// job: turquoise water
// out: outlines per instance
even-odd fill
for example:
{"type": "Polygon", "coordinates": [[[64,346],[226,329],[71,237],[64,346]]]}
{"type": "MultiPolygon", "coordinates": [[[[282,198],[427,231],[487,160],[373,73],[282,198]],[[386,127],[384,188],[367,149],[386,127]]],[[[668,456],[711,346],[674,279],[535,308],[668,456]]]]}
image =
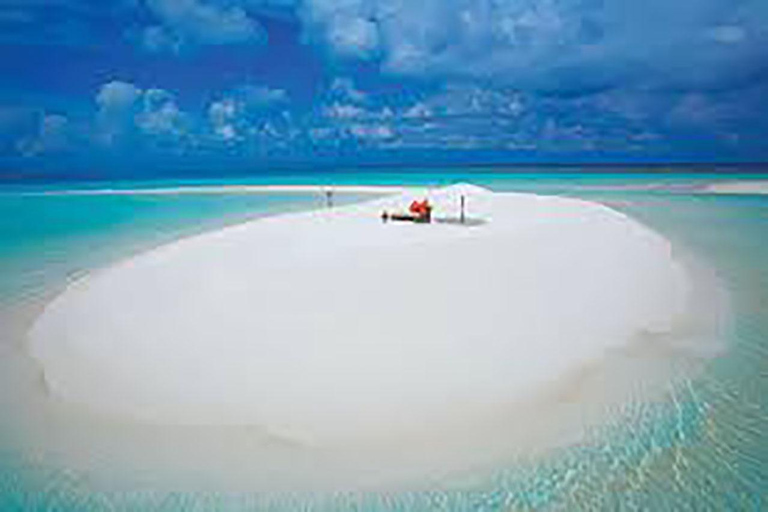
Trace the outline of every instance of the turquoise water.
{"type": "MultiPolygon", "coordinates": [[[[481,175],[447,177],[435,174],[408,175],[397,180],[395,175],[367,177],[376,184],[438,184],[467,178],[495,189],[562,193],[604,202],[639,219],[696,254],[714,268],[730,294],[732,317],[725,353],[704,363],[704,372],[675,380],[664,399],[629,403],[618,420],[595,431],[587,442],[479,478],[461,490],[388,493],[289,494],[267,495],[222,492],[114,491],[97,490],[87,475],[70,468],[46,464],[47,459],[33,448],[18,442],[10,413],[0,421],[0,510],[309,510],[768,510],[768,196],[695,195],[685,192],[692,184],[690,177],[553,177],[481,175]]],[[[15,189],[0,194],[0,296],[9,312],[19,304],[31,304],[82,270],[101,266],[130,253],[188,234],[243,219],[294,210],[320,207],[324,199],[313,194],[140,196],[136,195],[90,196],[34,195],[15,189]]],[[[17,333],[2,330],[2,358],[19,358],[17,333]]],[[[4,376],[2,401],[15,406],[3,410],[24,410],[26,405],[15,398],[12,377],[4,376]]],[[[314,182],[361,183],[361,179],[335,177],[315,178],[314,182]]],[[[360,200],[360,196],[339,197],[339,202],[360,200]]],[[[157,184],[124,184],[124,189],[157,184]]],[[[37,420],[45,429],[45,415],[37,420]]],[[[51,425],[48,435],[58,435],[51,425]]]]}
{"type": "MultiPolygon", "coordinates": [[[[136,251],[219,226],[256,217],[324,206],[324,198],[308,193],[275,194],[185,195],[71,195],[39,194],[40,189],[0,190],[0,298],[9,299],[20,292],[33,293],[84,269],[97,267],[136,251]]],[[[336,199],[341,203],[357,200],[355,195],[347,194],[336,199]]],[[[45,188],[46,192],[62,192],[62,186],[45,188]]]]}

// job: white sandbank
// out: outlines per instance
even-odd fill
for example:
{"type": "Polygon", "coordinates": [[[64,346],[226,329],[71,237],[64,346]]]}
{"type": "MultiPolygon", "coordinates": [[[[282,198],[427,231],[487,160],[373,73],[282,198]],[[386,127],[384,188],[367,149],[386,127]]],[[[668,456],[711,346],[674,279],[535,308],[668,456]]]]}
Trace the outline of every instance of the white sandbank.
{"type": "Polygon", "coordinates": [[[714,182],[707,185],[703,190],[708,193],[729,194],[768,194],[768,179],[756,180],[741,180],[714,182]]]}
{"type": "Polygon", "coordinates": [[[548,385],[647,332],[666,332],[687,304],[688,284],[684,269],[673,259],[669,241],[624,215],[598,204],[572,199],[488,191],[468,184],[430,191],[412,191],[352,206],[261,219],[181,240],[137,256],[76,281],[46,307],[29,332],[29,350],[41,364],[50,392],[62,399],[138,421],[163,424],[254,425],[270,432],[314,443],[337,442],[410,432],[458,417],[467,420],[529,398],[548,385]],[[485,221],[477,225],[382,223],[380,211],[406,208],[411,198],[427,194],[435,206],[435,217],[458,217],[459,195],[466,195],[470,219],[485,221]]]}
{"type": "Polygon", "coordinates": [[[130,195],[146,195],[150,196],[163,195],[213,195],[236,194],[261,194],[288,193],[305,194],[309,193],[324,194],[329,191],[335,193],[362,194],[382,195],[396,193],[402,193],[406,191],[405,187],[378,185],[342,185],[338,186],[316,185],[190,185],[188,186],[169,187],[111,188],[51,190],[28,192],[24,195],[37,196],[99,196],[130,195]]]}

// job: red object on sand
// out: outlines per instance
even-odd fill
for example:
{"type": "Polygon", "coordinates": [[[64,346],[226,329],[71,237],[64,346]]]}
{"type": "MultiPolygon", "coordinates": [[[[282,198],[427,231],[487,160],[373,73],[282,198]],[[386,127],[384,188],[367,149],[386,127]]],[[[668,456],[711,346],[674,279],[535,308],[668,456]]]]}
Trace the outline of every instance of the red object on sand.
{"type": "Polygon", "coordinates": [[[431,208],[431,207],[426,199],[421,202],[414,200],[411,204],[409,208],[410,212],[418,216],[426,216],[431,208]]]}
{"type": "Polygon", "coordinates": [[[415,200],[409,205],[409,213],[391,213],[384,211],[381,217],[384,222],[391,220],[396,221],[407,221],[421,223],[431,223],[431,217],[432,205],[430,205],[427,199],[420,202],[415,200]]]}

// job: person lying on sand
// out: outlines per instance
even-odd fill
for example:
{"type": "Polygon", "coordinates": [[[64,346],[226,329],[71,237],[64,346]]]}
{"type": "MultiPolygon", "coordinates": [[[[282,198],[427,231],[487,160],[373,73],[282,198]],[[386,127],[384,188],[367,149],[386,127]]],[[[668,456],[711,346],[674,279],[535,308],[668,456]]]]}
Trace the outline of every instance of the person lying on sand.
{"type": "Polygon", "coordinates": [[[386,211],[382,212],[382,219],[385,223],[389,220],[418,222],[423,223],[430,223],[432,208],[427,199],[420,202],[416,200],[412,202],[409,208],[409,213],[396,213],[390,214],[386,211]]]}

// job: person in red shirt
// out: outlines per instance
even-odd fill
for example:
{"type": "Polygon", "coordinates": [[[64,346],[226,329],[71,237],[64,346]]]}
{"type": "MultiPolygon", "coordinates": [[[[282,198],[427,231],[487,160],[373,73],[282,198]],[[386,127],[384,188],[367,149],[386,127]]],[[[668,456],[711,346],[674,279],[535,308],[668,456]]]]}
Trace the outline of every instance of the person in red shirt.
{"type": "Polygon", "coordinates": [[[409,209],[411,213],[415,216],[414,220],[418,222],[427,222],[427,223],[431,221],[431,212],[432,208],[427,199],[420,202],[418,201],[413,201],[409,209]]]}
{"type": "Polygon", "coordinates": [[[386,222],[390,220],[401,221],[410,221],[424,223],[431,223],[431,214],[432,208],[427,199],[420,202],[416,200],[414,200],[409,207],[409,214],[397,213],[390,213],[383,211],[381,217],[383,222],[386,222]]]}

